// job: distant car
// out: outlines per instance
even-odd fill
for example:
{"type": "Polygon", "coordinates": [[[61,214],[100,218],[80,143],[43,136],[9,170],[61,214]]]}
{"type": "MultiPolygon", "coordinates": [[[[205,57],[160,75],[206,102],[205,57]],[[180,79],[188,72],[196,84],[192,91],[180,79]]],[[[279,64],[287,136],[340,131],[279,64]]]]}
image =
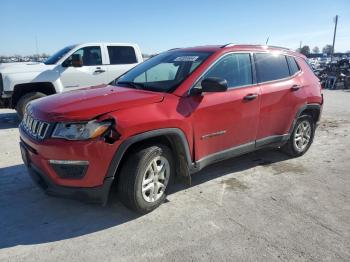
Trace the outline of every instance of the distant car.
{"type": "Polygon", "coordinates": [[[301,54],[283,48],[249,45],[225,45],[221,46],[209,46],[171,50],[160,54],[135,67],[118,79],[114,85],[78,90],[41,99],[30,103],[20,126],[21,149],[23,160],[34,180],[49,194],[76,198],[106,203],[111,186],[115,182],[121,202],[139,213],[147,213],[159,206],[164,200],[170,184],[176,176],[186,178],[210,164],[266,147],[280,147],[292,157],[302,156],[309,148],[313,141],[316,125],[320,118],[323,102],[320,83],[301,54]]]}
{"type": "Polygon", "coordinates": [[[25,106],[31,101],[45,96],[90,86],[109,83],[114,79],[143,61],[142,55],[140,49],[136,44],[120,43],[88,43],[86,44],[72,45],[64,48],[50,57],[43,63],[23,63],[1,64],[0,69],[0,107],[15,108],[20,118],[22,118],[25,106]]]}

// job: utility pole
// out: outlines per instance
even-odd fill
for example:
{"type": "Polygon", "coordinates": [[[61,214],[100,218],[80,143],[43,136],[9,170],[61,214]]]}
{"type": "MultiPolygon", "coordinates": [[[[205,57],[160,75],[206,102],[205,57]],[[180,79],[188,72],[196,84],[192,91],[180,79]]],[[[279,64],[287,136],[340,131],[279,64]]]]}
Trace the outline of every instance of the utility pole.
{"type": "Polygon", "coordinates": [[[331,62],[333,59],[334,52],[335,42],[336,34],[338,19],[338,15],[336,15],[334,19],[335,24],[334,31],[333,41],[331,56],[331,62]]]}
{"type": "Polygon", "coordinates": [[[37,56],[39,56],[38,43],[37,35],[35,35],[35,39],[36,51],[37,56]]]}
{"type": "Polygon", "coordinates": [[[266,40],[265,46],[266,45],[267,45],[269,41],[269,35],[266,40]]]}
{"type": "Polygon", "coordinates": [[[302,41],[300,41],[299,49],[301,50],[302,46],[302,41]]]}

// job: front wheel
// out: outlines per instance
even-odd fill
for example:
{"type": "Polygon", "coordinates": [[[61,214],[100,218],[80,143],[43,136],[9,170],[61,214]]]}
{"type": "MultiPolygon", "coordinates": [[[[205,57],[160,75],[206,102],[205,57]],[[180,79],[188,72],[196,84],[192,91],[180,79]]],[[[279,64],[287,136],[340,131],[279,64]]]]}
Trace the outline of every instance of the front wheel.
{"type": "Polygon", "coordinates": [[[304,115],[299,117],[295,125],[290,137],[288,141],[282,148],[282,150],[292,157],[297,157],[303,155],[309,148],[312,144],[315,132],[315,124],[312,117],[308,115],[304,115]]]}
{"type": "Polygon", "coordinates": [[[46,95],[40,92],[31,92],[22,96],[18,101],[16,107],[17,115],[21,121],[24,115],[25,109],[28,103],[33,100],[40,98],[47,96],[46,95]]]}
{"type": "Polygon", "coordinates": [[[156,208],[165,200],[169,185],[174,175],[174,169],[172,153],[168,147],[164,145],[155,145],[141,148],[136,152],[129,155],[129,157],[123,165],[118,183],[118,191],[121,202],[128,207],[137,212],[143,214],[150,212],[156,208]]]}

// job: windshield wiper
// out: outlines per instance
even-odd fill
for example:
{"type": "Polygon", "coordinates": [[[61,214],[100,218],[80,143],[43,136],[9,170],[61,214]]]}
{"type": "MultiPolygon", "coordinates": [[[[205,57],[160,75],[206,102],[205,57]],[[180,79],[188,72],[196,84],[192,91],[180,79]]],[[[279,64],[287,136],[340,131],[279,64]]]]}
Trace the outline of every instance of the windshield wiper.
{"type": "Polygon", "coordinates": [[[144,89],[144,85],[140,83],[136,83],[131,81],[121,81],[116,83],[118,86],[118,84],[127,85],[136,89],[144,89]]]}

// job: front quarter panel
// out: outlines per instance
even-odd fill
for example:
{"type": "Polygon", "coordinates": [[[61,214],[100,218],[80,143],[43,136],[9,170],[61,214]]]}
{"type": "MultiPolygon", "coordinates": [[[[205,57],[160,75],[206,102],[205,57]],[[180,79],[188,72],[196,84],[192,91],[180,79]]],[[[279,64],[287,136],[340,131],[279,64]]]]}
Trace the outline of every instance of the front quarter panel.
{"type": "MultiPolygon", "coordinates": [[[[41,72],[29,72],[13,73],[3,74],[3,77],[4,91],[13,91],[15,86],[19,84],[33,83],[42,82],[50,82],[54,84],[54,86],[59,76],[58,72],[55,67],[53,68],[48,68],[48,69],[41,72]]],[[[55,86],[57,92],[59,88],[55,86]]]]}
{"type": "Polygon", "coordinates": [[[116,120],[116,128],[121,137],[119,138],[123,141],[135,135],[149,131],[166,128],[178,128],[185,134],[190,151],[192,153],[193,137],[192,128],[190,120],[191,114],[190,115],[191,109],[186,98],[182,98],[169,94],[165,94],[164,100],[160,103],[156,103],[130,108],[109,113],[108,115],[116,120]]]}

